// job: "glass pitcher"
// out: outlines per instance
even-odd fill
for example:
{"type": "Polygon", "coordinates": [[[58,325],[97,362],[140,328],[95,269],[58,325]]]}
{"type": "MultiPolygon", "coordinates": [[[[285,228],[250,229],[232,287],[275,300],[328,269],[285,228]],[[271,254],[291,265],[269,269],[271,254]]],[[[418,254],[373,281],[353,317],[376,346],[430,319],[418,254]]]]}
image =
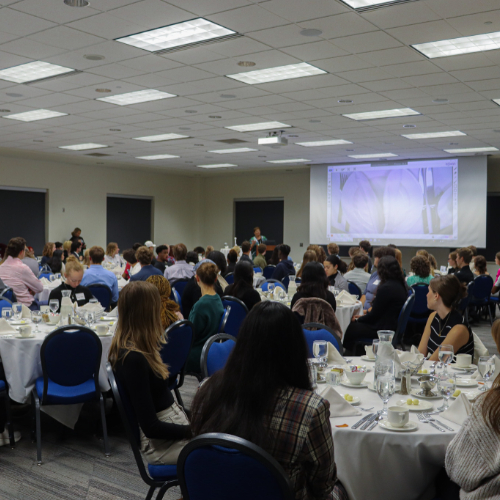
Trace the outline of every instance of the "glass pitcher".
{"type": "MultiPolygon", "coordinates": [[[[394,331],[384,330],[378,330],[377,333],[379,337],[379,343],[377,351],[377,357],[375,367],[380,364],[382,364],[385,362],[393,362],[393,357],[394,349],[392,344],[392,340],[395,333],[394,331]]],[[[376,369],[375,371],[375,379],[376,377],[376,369]]],[[[396,373],[393,375],[398,376],[396,373]]]]}

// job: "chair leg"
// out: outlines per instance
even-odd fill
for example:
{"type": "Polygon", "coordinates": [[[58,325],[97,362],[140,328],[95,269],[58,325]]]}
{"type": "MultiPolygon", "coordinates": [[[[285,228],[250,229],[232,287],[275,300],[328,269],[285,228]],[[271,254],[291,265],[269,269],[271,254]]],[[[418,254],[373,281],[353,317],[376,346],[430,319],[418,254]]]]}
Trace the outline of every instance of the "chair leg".
{"type": "Polygon", "coordinates": [[[163,486],[161,486],[158,493],[156,497],[156,500],[162,500],[167,490],[179,484],[177,480],[167,481],[163,486]]]}
{"type": "Polygon", "coordinates": [[[181,407],[185,410],[184,404],[182,398],[178,389],[179,388],[175,388],[174,391],[175,394],[178,402],[181,407]]]}
{"type": "Polygon", "coordinates": [[[490,320],[490,326],[494,325],[493,324],[493,321],[491,311],[490,305],[488,304],[487,303],[486,307],[488,311],[490,320]]]}
{"type": "Polygon", "coordinates": [[[32,393],[32,399],[35,406],[36,431],[37,451],[37,465],[42,466],[42,460],[41,437],[41,423],[40,406],[40,402],[39,398],[32,393]]]}
{"type": "Polygon", "coordinates": [[[156,486],[151,486],[149,489],[147,494],[145,500],[151,500],[152,497],[155,490],[156,490],[156,486]]]}
{"type": "Polygon", "coordinates": [[[109,457],[110,455],[108,439],[107,430],[107,426],[105,412],[105,408],[104,399],[102,393],[100,395],[100,403],[101,419],[103,435],[104,447],[104,452],[106,457],[109,457]]]}
{"type": "Polygon", "coordinates": [[[6,391],[5,400],[6,422],[6,428],[8,429],[9,439],[10,445],[13,450],[15,447],[14,431],[13,427],[10,402],[8,393],[6,391]]]}

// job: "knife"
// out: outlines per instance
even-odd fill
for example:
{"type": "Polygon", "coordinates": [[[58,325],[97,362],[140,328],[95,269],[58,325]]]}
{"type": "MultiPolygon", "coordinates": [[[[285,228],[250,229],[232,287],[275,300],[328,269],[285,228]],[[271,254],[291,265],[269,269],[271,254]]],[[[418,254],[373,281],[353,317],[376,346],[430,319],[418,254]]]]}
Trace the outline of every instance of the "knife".
{"type": "Polygon", "coordinates": [[[367,430],[367,431],[371,431],[372,430],[376,427],[379,422],[379,421],[377,418],[372,424],[367,430]]]}
{"type": "Polygon", "coordinates": [[[445,430],[441,428],[434,424],[434,422],[429,420],[430,419],[426,419],[426,423],[430,424],[432,426],[441,432],[446,432],[445,430]]]}
{"type": "Polygon", "coordinates": [[[356,429],[367,420],[375,414],[371,413],[370,413],[357,422],[350,428],[355,429],[356,429]]]}
{"type": "Polygon", "coordinates": [[[377,419],[379,414],[377,413],[372,417],[371,417],[362,425],[360,429],[363,430],[367,429],[367,427],[368,427],[377,419]]]}
{"type": "MultiPolygon", "coordinates": [[[[454,432],[454,429],[453,429],[442,423],[436,419],[434,419],[434,422],[438,425],[439,425],[448,430],[454,432]]],[[[426,415],[425,414],[423,415],[427,417],[425,418],[430,418],[426,415]]]]}

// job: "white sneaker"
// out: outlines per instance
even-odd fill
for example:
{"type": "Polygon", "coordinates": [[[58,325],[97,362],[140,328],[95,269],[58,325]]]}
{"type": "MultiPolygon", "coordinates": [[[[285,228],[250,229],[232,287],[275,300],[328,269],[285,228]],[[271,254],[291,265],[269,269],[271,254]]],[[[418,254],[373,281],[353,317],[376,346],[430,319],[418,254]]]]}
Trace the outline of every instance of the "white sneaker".
{"type": "MultiPolygon", "coordinates": [[[[0,446],[3,446],[10,445],[10,443],[8,429],[6,429],[1,433],[0,434],[0,446]]],[[[18,442],[21,438],[21,433],[18,431],[14,431],[14,438],[15,442],[18,442]]]]}

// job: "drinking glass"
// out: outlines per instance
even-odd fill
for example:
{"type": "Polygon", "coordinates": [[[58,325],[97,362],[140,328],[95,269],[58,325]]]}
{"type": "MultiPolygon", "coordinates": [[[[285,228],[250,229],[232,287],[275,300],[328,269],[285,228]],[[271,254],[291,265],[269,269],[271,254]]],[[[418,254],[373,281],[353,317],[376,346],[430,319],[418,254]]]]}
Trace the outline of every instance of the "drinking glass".
{"type": "Polygon", "coordinates": [[[42,321],[42,315],[41,311],[31,311],[31,318],[32,322],[36,325],[36,330],[34,330],[34,333],[40,333],[38,326],[42,321]]]}
{"type": "Polygon", "coordinates": [[[452,345],[443,345],[443,344],[439,346],[439,351],[438,355],[440,362],[444,364],[444,369],[443,373],[447,373],[447,369],[449,364],[452,362],[454,354],[454,349],[452,345]]]}
{"type": "Polygon", "coordinates": [[[438,380],[437,386],[438,390],[444,398],[444,404],[436,409],[439,411],[446,411],[449,407],[449,398],[452,396],[456,389],[456,374],[451,374],[444,372],[437,376],[438,380]]]}
{"type": "Polygon", "coordinates": [[[327,371],[326,376],[326,383],[333,386],[338,386],[341,384],[343,377],[344,370],[344,366],[338,365],[334,365],[330,371],[327,371]]]}
{"type": "Polygon", "coordinates": [[[386,373],[386,374],[377,376],[377,386],[376,384],[377,393],[383,402],[383,409],[381,413],[387,416],[388,411],[388,402],[395,391],[395,378],[393,374],[386,373]]]}
{"type": "Polygon", "coordinates": [[[59,301],[56,299],[52,299],[49,301],[49,305],[50,309],[54,315],[58,310],[59,308],[59,301]]]}
{"type": "Polygon", "coordinates": [[[480,356],[478,363],[478,370],[485,382],[484,386],[478,390],[483,391],[488,390],[488,382],[490,378],[493,374],[495,370],[495,362],[493,357],[489,356],[480,356]]]}
{"type": "Polygon", "coordinates": [[[379,376],[390,375],[394,377],[394,362],[389,360],[385,361],[376,361],[375,365],[374,376],[374,385],[376,389],[377,380],[379,376]]]}
{"type": "Polygon", "coordinates": [[[8,307],[6,308],[2,308],[2,318],[3,318],[8,321],[12,319],[13,311],[12,312],[12,307],[8,307]]]}
{"type": "Polygon", "coordinates": [[[98,301],[94,296],[93,298],[89,299],[89,303],[92,304],[97,304],[98,302],[98,301]]]}
{"type": "Polygon", "coordinates": [[[286,302],[288,296],[287,295],[286,291],[280,287],[277,288],[277,292],[278,300],[281,302],[286,302]]]}
{"type": "Polygon", "coordinates": [[[55,280],[56,279],[54,274],[51,274],[49,278],[50,282],[54,282],[55,280]]]}
{"type": "Polygon", "coordinates": [[[60,280],[62,277],[61,273],[56,273],[54,274],[55,280],[58,279],[60,280]]]}
{"type": "Polygon", "coordinates": [[[328,366],[327,365],[326,361],[327,357],[327,342],[323,340],[315,340],[313,343],[313,354],[315,358],[319,361],[319,366],[324,367],[328,366]]]}
{"type": "Polygon", "coordinates": [[[373,352],[375,356],[375,358],[377,357],[377,353],[380,341],[377,338],[375,341],[374,339],[372,344],[373,350],[373,352]]]}
{"type": "Polygon", "coordinates": [[[85,319],[89,328],[91,328],[95,321],[95,313],[92,311],[86,311],[85,315],[85,319]]]}
{"type": "Polygon", "coordinates": [[[12,307],[14,318],[17,321],[21,320],[22,316],[22,303],[17,303],[17,302],[13,304],[12,307]]]}
{"type": "Polygon", "coordinates": [[[272,300],[273,299],[274,299],[275,284],[273,283],[269,283],[268,286],[268,292],[272,300]]]}

